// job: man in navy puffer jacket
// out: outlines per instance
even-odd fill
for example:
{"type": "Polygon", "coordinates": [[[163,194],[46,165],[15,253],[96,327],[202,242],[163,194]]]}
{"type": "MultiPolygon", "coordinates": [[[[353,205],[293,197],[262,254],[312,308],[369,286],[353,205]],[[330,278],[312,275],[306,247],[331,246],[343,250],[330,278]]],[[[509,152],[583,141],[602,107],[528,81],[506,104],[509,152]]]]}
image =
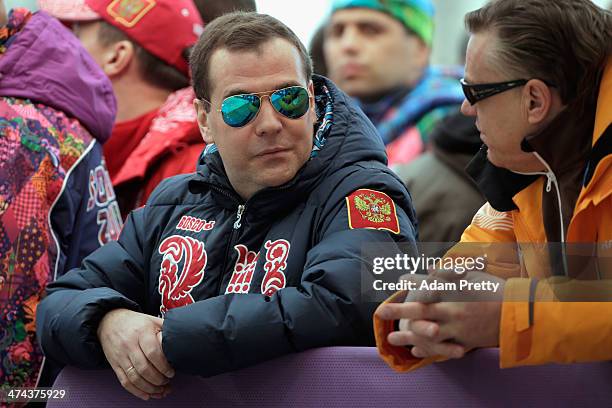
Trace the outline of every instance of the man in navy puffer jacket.
{"type": "Polygon", "coordinates": [[[58,361],[86,368],[102,367],[107,359],[124,388],[143,399],[163,396],[175,371],[211,376],[312,347],[373,344],[372,313],[376,305],[362,300],[360,274],[363,245],[415,241],[416,227],[410,196],[400,180],[387,168],[384,146],[370,121],[329,80],[312,75],[310,58],[293,32],[275,18],[255,13],[231,13],[210,23],[196,46],[191,59],[199,125],[207,146],[196,173],[167,179],[155,190],[145,207],[131,212],[118,242],[109,244],[88,257],[82,266],[47,287],[49,295],[38,308],[39,331],[44,351],[58,361]]]}

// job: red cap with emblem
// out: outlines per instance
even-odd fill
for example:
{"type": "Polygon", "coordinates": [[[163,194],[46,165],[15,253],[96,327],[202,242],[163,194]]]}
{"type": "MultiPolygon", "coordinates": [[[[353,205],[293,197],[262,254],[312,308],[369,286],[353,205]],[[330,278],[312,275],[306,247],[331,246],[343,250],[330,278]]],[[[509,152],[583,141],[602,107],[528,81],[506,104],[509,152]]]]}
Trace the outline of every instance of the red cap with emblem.
{"type": "Polygon", "coordinates": [[[118,28],[139,45],[154,55],[188,75],[188,62],[184,56],[184,50],[194,45],[203,29],[203,23],[197,9],[191,0],[39,0],[40,8],[59,19],[68,22],[103,20],[118,28]]]}

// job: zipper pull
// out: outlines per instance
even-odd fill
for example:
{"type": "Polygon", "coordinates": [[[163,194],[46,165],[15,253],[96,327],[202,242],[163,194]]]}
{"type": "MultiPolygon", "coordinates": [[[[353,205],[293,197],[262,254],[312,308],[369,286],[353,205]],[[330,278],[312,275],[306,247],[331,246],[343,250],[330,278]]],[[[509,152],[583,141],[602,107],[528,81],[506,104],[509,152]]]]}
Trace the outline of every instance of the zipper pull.
{"type": "Polygon", "coordinates": [[[546,192],[550,192],[552,189],[552,184],[554,177],[554,176],[551,172],[547,172],[546,174],[547,178],[546,192]]]}
{"type": "Polygon", "coordinates": [[[233,226],[234,229],[237,230],[241,228],[241,219],[244,212],[245,206],[246,205],[239,205],[237,211],[237,217],[235,222],[233,226]]]}

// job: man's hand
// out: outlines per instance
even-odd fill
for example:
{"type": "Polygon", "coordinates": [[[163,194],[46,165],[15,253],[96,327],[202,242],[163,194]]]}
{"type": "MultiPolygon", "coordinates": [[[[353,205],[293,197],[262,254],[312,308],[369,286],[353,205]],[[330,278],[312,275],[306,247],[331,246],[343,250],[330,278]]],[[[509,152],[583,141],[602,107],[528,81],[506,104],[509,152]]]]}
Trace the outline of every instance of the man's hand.
{"type": "Polygon", "coordinates": [[[375,315],[384,320],[400,320],[400,330],[388,334],[388,340],[390,344],[398,346],[412,346],[411,353],[418,358],[441,356],[448,358],[461,358],[470,349],[478,347],[493,347],[498,345],[501,310],[505,280],[480,272],[468,272],[460,275],[452,271],[436,271],[429,275],[406,275],[401,279],[416,281],[419,288],[422,281],[445,283],[458,283],[461,279],[473,283],[491,282],[499,284],[496,291],[477,292],[473,291],[410,291],[404,303],[389,303],[379,306],[375,315]]]}
{"type": "Polygon", "coordinates": [[[97,333],[105,355],[123,387],[132,394],[144,400],[165,397],[170,391],[169,381],[174,375],[174,371],[167,361],[161,346],[161,332],[163,320],[159,318],[125,309],[116,309],[106,314],[99,325],[97,333]]]}

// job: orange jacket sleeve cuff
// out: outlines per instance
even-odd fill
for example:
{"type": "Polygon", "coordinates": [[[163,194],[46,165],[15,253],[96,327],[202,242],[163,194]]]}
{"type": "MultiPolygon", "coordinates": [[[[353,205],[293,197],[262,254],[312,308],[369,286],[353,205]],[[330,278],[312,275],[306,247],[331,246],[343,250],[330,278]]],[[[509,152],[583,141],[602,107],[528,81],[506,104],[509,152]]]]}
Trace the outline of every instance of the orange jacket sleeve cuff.
{"type": "MultiPolygon", "coordinates": [[[[395,321],[383,320],[374,315],[373,321],[375,338],[379,354],[381,357],[390,367],[399,372],[405,372],[414,370],[437,361],[443,360],[443,357],[435,357],[424,359],[418,358],[413,356],[408,347],[393,346],[387,341],[387,337],[391,332],[395,331],[395,321]]],[[[397,292],[383,303],[387,303],[402,302],[407,292],[403,291],[397,292]]]]}

